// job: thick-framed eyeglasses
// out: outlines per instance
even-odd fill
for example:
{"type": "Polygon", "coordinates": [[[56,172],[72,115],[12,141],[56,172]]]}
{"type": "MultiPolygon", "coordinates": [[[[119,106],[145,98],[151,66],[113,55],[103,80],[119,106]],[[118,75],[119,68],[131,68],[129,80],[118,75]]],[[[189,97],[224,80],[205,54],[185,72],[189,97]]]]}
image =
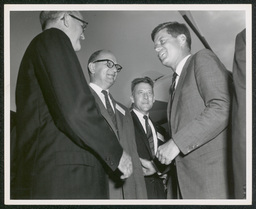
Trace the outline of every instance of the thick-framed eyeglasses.
{"type": "Polygon", "coordinates": [[[119,72],[120,72],[122,68],[123,67],[118,64],[116,64],[112,61],[108,59],[103,59],[99,60],[93,61],[93,63],[102,62],[106,61],[107,63],[107,67],[109,68],[113,68],[115,65],[115,67],[118,73],[119,72]]]}
{"type": "Polygon", "coordinates": [[[82,22],[83,26],[82,24],[83,33],[84,32],[88,24],[89,23],[71,14],[69,14],[71,17],[81,22],[82,22]]]}

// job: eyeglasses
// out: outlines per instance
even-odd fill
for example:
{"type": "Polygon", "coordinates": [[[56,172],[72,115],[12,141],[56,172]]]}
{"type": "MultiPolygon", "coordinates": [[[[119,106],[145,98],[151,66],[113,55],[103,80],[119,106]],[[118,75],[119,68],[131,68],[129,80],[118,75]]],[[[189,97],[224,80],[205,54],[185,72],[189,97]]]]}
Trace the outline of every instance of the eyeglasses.
{"type": "Polygon", "coordinates": [[[69,14],[71,17],[83,23],[82,27],[83,31],[84,32],[88,24],[89,23],[71,14],[69,14]]]}
{"type": "Polygon", "coordinates": [[[103,60],[99,60],[93,61],[93,63],[102,62],[106,61],[107,63],[107,67],[109,68],[113,68],[115,65],[115,67],[118,73],[119,72],[120,72],[122,68],[123,67],[118,64],[116,64],[112,61],[108,59],[101,59],[103,60]]]}

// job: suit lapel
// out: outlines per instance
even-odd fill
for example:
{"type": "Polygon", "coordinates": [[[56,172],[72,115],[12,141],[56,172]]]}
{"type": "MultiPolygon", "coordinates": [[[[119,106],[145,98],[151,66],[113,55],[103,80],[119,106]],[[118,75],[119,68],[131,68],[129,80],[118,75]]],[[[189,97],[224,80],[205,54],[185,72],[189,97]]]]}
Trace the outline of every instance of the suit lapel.
{"type": "MultiPolygon", "coordinates": [[[[172,111],[171,109],[172,113],[174,114],[171,114],[171,124],[175,124],[174,121],[175,116],[176,108],[178,108],[178,104],[179,98],[184,81],[188,70],[188,67],[191,62],[193,55],[191,55],[186,62],[182,70],[178,83],[176,88],[174,97],[173,98],[172,107],[171,105],[172,111]]],[[[170,110],[168,110],[168,114],[170,111],[170,110]]]]}
{"type": "Polygon", "coordinates": [[[114,132],[115,132],[115,133],[118,138],[118,133],[116,128],[114,124],[105,107],[101,100],[95,91],[91,88],[91,91],[95,99],[96,103],[97,104],[100,111],[102,115],[109,124],[114,132]]]}
{"type": "Polygon", "coordinates": [[[122,121],[123,116],[116,107],[117,107],[118,104],[114,99],[110,93],[109,95],[112,101],[114,109],[115,109],[115,118],[116,116],[117,126],[118,130],[121,130],[123,126],[123,119],[122,121]]]}
{"type": "Polygon", "coordinates": [[[133,112],[135,111],[131,111],[131,114],[134,119],[135,119],[134,121],[134,125],[135,127],[138,131],[141,136],[140,138],[142,139],[144,143],[147,148],[148,152],[149,153],[151,157],[153,157],[152,154],[150,147],[149,142],[147,138],[147,136],[141,123],[139,119],[135,113],[133,112]]]}
{"type": "Polygon", "coordinates": [[[126,110],[121,107],[121,105],[120,105],[115,101],[111,95],[110,96],[112,101],[115,109],[115,117],[116,117],[118,133],[119,137],[119,141],[124,150],[125,150],[131,155],[132,150],[130,150],[130,139],[131,133],[127,133],[127,129],[128,130],[130,129],[126,127],[131,125],[129,123],[127,120],[127,117],[125,117],[126,113],[126,110]]]}
{"type": "Polygon", "coordinates": [[[123,116],[116,107],[117,105],[116,101],[112,98],[111,97],[115,110],[115,115],[117,124],[117,128],[119,131],[120,133],[123,129],[124,117],[124,114],[123,116]]]}

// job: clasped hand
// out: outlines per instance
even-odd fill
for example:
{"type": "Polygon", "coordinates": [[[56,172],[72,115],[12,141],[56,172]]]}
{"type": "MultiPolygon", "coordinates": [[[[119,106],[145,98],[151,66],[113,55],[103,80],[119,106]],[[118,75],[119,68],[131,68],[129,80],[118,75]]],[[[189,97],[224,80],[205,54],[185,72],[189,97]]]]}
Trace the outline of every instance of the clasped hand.
{"type": "Polygon", "coordinates": [[[130,155],[128,155],[124,150],[120,160],[118,167],[118,169],[124,174],[119,178],[124,179],[128,178],[132,173],[133,171],[133,169],[132,163],[130,155]]]}
{"type": "Polygon", "coordinates": [[[154,166],[151,161],[141,158],[140,159],[142,167],[144,177],[145,176],[149,176],[154,174],[155,172],[156,174],[156,170],[154,166]]]}
{"type": "Polygon", "coordinates": [[[160,146],[159,146],[157,151],[156,156],[161,163],[167,165],[169,165],[172,161],[179,153],[180,151],[176,144],[174,143],[173,139],[171,139],[164,144],[160,146]]]}

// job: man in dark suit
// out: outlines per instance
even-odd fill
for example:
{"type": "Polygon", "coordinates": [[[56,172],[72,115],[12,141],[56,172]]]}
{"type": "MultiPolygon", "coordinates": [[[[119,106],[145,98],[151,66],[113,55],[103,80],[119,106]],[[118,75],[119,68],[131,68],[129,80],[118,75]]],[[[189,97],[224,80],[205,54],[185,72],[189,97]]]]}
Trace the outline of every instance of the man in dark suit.
{"type": "Polygon", "coordinates": [[[130,157],[119,144],[115,135],[97,109],[94,98],[84,77],[79,61],[75,52],[81,50],[80,39],[84,39],[84,31],[86,23],[78,11],[42,11],[40,17],[43,32],[34,38],[27,49],[21,63],[18,76],[16,94],[17,115],[16,120],[17,136],[15,140],[15,149],[13,153],[15,161],[14,189],[12,193],[12,198],[23,199],[78,199],[109,198],[107,177],[103,165],[114,171],[120,169],[123,174],[122,178],[128,178],[132,171],[132,165],[130,157]]]}
{"type": "Polygon", "coordinates": [[[122,68],[117,62],[116,58],[113,53],[107,50],[100,50],[93,53],[90,57],[88,63],[88,71],[90,78],[90,84],[91,90],[94,96],[99,109],[104,118],[108,122],[124,150],[130,155],[131,155],[133,167],[133,174],[129,178],[124,181],[121,181],[117,173],[109,173],[109,191],[111,199],[146,199],[147,197],[146,188],[140,163],[139,157],[136,151],[137,150],[134,129],[132,119],[129,110],[124,106],[115,100],[109,93],[109,89],[115,82],[118,73],[122,68]]]}
{"type": "Polygon", "coordinates": [[[234,85],[235,89],[233,97],[232,110],[232,147],[234,178],[234,192],[235,198],[241,199],[246,197],[246,31],[245,29],[239,33],[236,38],[235,50],[233,66],[233,77],[234,85]]]}
{"type": "Polygon", "coordinates": [[[167,22],[159,25],[153,30],[151,36],[154,43],[154,48],[162,64],[170,68],[173,72],[173,81],[170,90],[170,99],[168,105],[168,118],[170,138],[165,144],[159,147],[156,155],[161,162],[165,164],[170,164],[174,159],[175,161],[178,183],[178,197],[186,199],[223,199],[230,198],[229,183],[229,172],[230,165],[228,159],[228,125],[230,113],[231,99],[230,97],[229,74],[225,67],[212,51],[205,49],[201,50],[195,54],[191,56],[191,38],[190,33],[186,25],[175,22],[167,22]]]}
{"type": "Polygon", "coordinates": [[[132,81],[131,89],[132,93],[131,99],[132,103],[132,109],[131,113],[133,120],[135,129],[135,133],[137,146],[137,150],[141,160],[142,168],[144,173],[144,177],[147,189],[148,199],[165,199],[166,195],[164,182],[167,175],[162,176],[160,172],[158,171],[156,166],[153,161],[158,146],[164,143],[164,136],[159,132],[159,128],[154,124],[152,122],[149,116],[149,112],[152,107],[155,100],[154,97],[154,93],[153,89],[154,85],[153,81],[148,77],[142,78],[137,78],[132,81]]]}

